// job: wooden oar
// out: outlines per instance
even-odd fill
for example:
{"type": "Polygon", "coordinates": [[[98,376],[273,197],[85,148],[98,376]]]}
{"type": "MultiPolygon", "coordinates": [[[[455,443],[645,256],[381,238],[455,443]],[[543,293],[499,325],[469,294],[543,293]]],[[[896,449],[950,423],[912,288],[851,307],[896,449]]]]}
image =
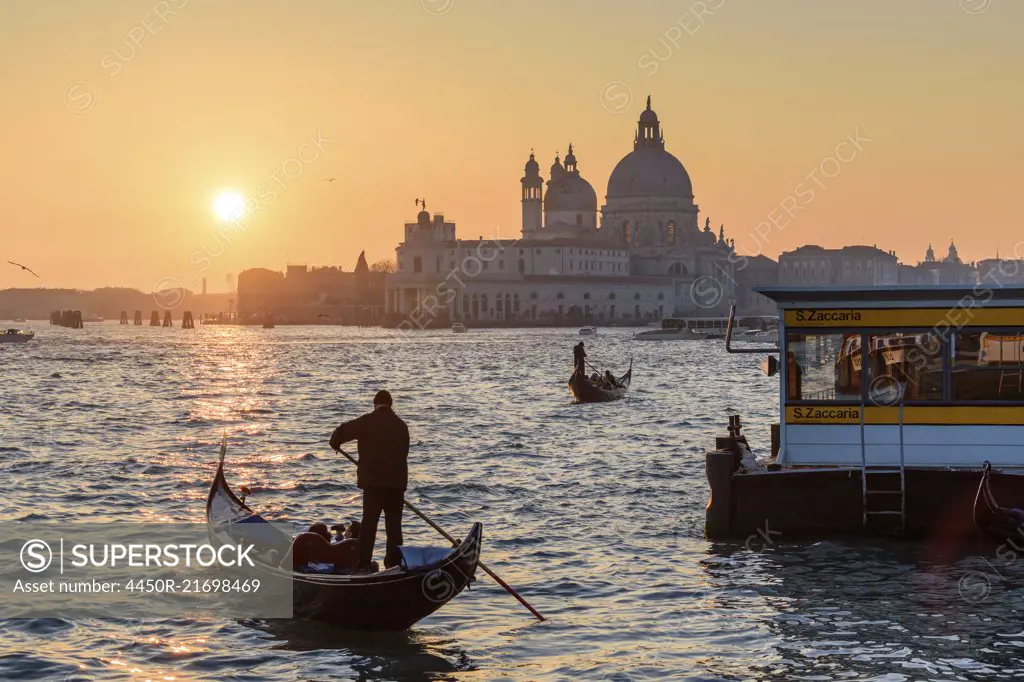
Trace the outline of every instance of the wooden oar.
{"type": "MultiPolygon", "coordinates": [[[[522,597],[519,593],[488,567],[482,561],[478,560],[478,565],[493,579],[524,606],[540,621],[547,620],[522,597]]],[[[406,506],[452,544],[454,548],[459,545],[458,541],[410,502],[403,497],[403,501],[406,506]]],[[[339,447],[337,451],[354,464],[358,465],[358,461],[339,447]]]]}

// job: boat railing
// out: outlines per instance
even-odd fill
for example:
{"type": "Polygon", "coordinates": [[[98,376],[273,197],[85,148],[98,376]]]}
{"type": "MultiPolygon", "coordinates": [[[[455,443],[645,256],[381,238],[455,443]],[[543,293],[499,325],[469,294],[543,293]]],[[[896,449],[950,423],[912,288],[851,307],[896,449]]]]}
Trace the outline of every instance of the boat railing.
{"type": "Polygon", "coordinates": [[[834,401],[836,398],[836,392],[835,388],[827,388],[822,390],[802,396],[801,397],[802,400],[815,401],[834,401]]]}

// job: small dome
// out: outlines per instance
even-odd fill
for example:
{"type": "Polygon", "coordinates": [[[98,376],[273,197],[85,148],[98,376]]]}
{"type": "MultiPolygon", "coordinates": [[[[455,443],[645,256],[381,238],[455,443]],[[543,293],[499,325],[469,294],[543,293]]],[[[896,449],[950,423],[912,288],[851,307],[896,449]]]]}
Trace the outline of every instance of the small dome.
{"type": "Polygon", "coordinates": [[[525,165],[524,170],[528,173],[535,172],[539,172],[539,165],[535,159],[534,153],[531,152],[529,159],[525,165]]]}
{"type": "Polygon", "coordinates": [[[555,160],[550,169],[550,176],[553,181],[563,175],[564,175],[564,169],[562,165],[561,161],[558,155],[556,155],[555,160]]]}
{"type": "Polygon", "coordinates": [[[417,222],[421,225],[425,225],[430,223],[430,214],[424,209],[419,212],[417,216],[417,222]]]}
{"type": "Polygon", "coordinates": [[[556,182],[549,182],[544,197],[544,212],[559,211],[597,212],[597,195],[590,183],[577,174],[568,174],[556,182]]]}
{"type": "Polygon", "coordinates": [[[639,118],[639,123],[657,123],[658,119],[656,113],[649,108],[642,112],[639,118]]]}

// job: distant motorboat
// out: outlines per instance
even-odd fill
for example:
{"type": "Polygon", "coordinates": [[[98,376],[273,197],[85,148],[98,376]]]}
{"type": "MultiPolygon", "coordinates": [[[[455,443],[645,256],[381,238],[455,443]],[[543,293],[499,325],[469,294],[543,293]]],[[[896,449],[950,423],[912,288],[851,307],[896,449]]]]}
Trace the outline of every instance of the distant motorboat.
{"type": "Polygon", "coordinates": [[[580,336],[589,336],[596,335],[597,331],[596,326],[585,326],[580,328],[578,332],[580,336]]]}
{"type": "MultiPolygon", "coordinates": [[[[661,329],[646,330],[636,333],[633,338],[637,340],[651,340],[655,341],[670,340],[701,340],[724,339],[727,320],[723,318],[666,318],[661,321],[661,329]]],[[[734,334],[747,332],[747,327],[734,327],[734,334]]]]}
{"type": "Polygon", "coordinates": [[[767,342],[778,343],[779,338],[778,329],[772,329],[770,330],[761,331],[746,337],[750,340],[755,340],[759,342],[767,342]]]}
{"type": "Polygon", "coordinates": [[[83,317],[83,322],[96,323],[100,323],[104,322],[104,317],[96,315],[90,315],[83,317]]]}
{"type": "Polygon", "coordinates": [[[467,329],[463,323],[459,322],[456,322],[451,325],[451,331],[454,333],[466,333],[467,329]]]}
{"type": "Polygon", "coordinates": [[[16,317],[12,320],[15,322],[25,322],[27,321],[26,318],[22,317],[16,317]]]}
{"type": "Polygon", "coordinates": [[[3,333],[0,333],[0,343],[24,343],[29,341],[34,338],[34,332],[28,332],[18,329],[13,328],[5,330],[3,333]]]}

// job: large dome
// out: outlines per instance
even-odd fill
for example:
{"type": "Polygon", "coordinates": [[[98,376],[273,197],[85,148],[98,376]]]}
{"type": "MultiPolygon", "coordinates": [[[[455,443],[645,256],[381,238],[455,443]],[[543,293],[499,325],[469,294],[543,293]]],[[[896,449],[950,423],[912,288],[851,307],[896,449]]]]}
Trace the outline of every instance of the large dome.
{"type": "Polygon", "coordinates": [[[638,197],[664,197],[692,199],[693,195],[691,180],[682,163],[671,154],[663,149],[649,148],[639,148],[628,154],[616,165],[609,179],[607,194],[607,199],[638,197]]]}
{"type": "Polygon", "coordinates": [[[650,96],[646,108],[639,117],[634,143],[634,151],[625,156],[615,167],[609,178],[607,199],[642,197],[693,199],[693,193],[690,177],[680,161],[664,149],[664,139],[656,113],[651,108],[650,96]]]}

